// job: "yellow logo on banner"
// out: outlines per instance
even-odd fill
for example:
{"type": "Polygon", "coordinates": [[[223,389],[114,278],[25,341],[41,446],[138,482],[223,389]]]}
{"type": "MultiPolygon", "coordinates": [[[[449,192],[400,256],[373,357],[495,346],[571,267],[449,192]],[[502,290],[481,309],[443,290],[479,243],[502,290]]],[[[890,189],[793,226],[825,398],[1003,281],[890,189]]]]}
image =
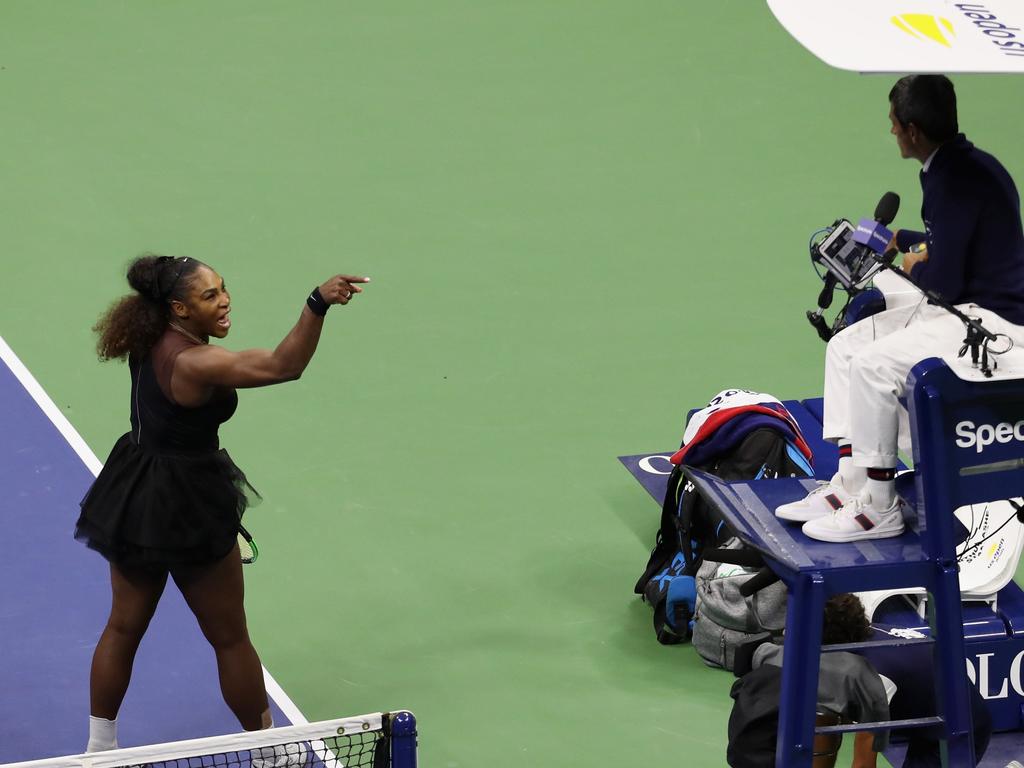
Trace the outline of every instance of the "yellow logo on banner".
{"type": "Polygon", "coordinates": [[[945,18],[927,14],[908,13],[897,16],[891,18],[893,24],[903,31],[920,40],[927,39],[950,48],[955,34],[951,21],[945,18]]]}

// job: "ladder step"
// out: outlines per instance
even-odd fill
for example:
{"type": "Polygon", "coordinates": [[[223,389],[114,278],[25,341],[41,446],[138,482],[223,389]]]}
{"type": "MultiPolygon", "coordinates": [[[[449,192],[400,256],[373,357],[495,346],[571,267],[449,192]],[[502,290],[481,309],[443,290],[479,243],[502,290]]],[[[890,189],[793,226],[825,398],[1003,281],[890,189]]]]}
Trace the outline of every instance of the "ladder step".
{"type": "Polygon", "coordinates": [[[844,651],[853,652],[885,647],[903,647],[934,644],[935,640],[931,637],[919,638],[910,638],[891,637],[881,640],[872,640],[863,642],[821,645],[821,653],[844,651]]]}
{"type": "Polygon", "coordinates": [[[862,731],[873,731],[928,727],[932,725],[941,725],[944,721],[942,717],[931,717],[886,721],[846,724],[831,726],[822,726],[815,729],[816,734],[829,734],[862,731]]]}

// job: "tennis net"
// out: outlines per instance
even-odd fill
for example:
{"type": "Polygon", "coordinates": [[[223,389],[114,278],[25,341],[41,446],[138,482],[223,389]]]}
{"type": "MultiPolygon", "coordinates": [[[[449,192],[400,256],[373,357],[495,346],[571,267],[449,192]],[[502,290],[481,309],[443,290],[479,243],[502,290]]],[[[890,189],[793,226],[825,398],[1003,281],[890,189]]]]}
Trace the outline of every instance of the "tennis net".
{"type": "Polygon", "coordinates": [[[5,768],[416,768],[416,719],[407,710],[391,713],[380,713],[292,726],[177,742],[7,764],[5,768]]]}

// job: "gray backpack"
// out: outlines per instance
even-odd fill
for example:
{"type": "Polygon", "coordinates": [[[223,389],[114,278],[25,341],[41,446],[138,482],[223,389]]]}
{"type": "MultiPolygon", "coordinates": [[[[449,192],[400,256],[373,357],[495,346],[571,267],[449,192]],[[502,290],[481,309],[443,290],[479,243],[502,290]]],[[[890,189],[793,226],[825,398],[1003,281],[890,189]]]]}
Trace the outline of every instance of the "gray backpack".
{"type": "MultiPolygon", "coordinates": [[[[696,577],[696,605],[692,641],[693,646],[708,665],[733,670],[736,647],[751,641],[764,638],[779,639],[784,632],[786,613],[786,587],[780,580],[745,598],[740,593],[740,587],[755,575],[757,571],[734,565],[705,560],[699,567],[696,577]]],[[[722,548],[737,549],[743,547],[737,538],[731,538],[722,548]]]]}

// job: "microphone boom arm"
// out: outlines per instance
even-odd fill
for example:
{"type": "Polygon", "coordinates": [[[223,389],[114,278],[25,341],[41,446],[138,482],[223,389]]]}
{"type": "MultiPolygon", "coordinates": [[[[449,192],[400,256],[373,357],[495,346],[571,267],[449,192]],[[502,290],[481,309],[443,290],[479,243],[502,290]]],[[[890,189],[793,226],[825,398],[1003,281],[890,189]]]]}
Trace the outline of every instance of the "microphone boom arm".
{"type": "Polygon", "coordinates": [[[992,377],[992,369],[989,365],[988,343],[998,340],[998,336],[984,327],[980,320],[966,315],[934,291],[926,289],[917,284],[910,275],[894,265],[887,254],[876,254],[874,258],[881,267],[895,273],[918,290],[932,303],[957,317],[967,327],[967,335],[958,354],[961,358],[970,349],[973,366],[978,367],[980,354],[980,370],[986,378],[992,377]]]}

